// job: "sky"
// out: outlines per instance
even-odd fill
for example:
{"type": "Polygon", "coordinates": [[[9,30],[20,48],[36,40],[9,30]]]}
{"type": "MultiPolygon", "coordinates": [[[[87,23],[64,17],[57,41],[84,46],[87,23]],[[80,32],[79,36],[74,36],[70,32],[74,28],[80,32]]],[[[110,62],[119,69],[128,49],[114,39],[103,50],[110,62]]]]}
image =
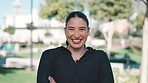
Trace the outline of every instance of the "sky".
{"type": "MultiPolygon", "coordinates": [[[[8,15],[12,15],[13,13],[13,9],[12,11],[13,7],[13,2],[14,4],[15,0],[0,0],[1,4],[0,2],[0,25],[1,27],[4,23],[4,16],[8,15]]],[[[30,1],[32,0],[20,0],[21,4],[22,2],[22,7],[21,14],[25,15],[26,13],[27,15],[30,14],[31,9],[30,11],[30,3],[31,5],[30,1]]],[[[35,8],[39,8],[40,4],[43,0],[33,0],[33,7],[35,8]]]]}

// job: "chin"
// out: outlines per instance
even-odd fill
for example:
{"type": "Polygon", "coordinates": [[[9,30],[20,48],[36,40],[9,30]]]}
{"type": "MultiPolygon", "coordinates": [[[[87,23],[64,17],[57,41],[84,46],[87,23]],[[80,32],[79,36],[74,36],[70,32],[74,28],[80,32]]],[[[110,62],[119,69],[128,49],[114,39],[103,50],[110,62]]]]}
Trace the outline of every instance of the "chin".
{"type": "Polygon", "coordinates": [[[73,46],[72,48],[76,49],[80,49],[82,47],[78,46],[73,46]]]}
{"type": "Polygon", "coordinates": [[[79,45],[72,44],[71,47],[77,49],[81,48],[83,45],[84,44],[77,44],[79,45]]]}

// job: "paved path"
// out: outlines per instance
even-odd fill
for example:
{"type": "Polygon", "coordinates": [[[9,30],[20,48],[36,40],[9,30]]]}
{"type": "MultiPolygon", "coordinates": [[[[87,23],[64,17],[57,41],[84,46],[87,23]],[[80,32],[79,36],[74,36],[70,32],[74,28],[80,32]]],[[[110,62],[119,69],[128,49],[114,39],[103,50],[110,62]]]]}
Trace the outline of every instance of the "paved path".
{"type": "MultiPolygon", "coordinates": [[[[6,58],[6,65],[5,63],[4,67],[8,67],[19,68],[26,68],[31,67],[31,59],[29,58],[20,58],[16,57],[12,57],[10,58],[6,58]]],[[[39,62],[40,58],[33,58],[33,64],[32,64],[35,69],[39,68],[38,67],[39,62]]],[[[23,49],[25,50],[20,50],[18,54],[30,53],[30,49],[23,49]]],[[[48,48],[44,48],[38,49],[39,48],[35,48],[34,47],[33,52],[41,51],[42,52],[48,48]]]]}
{"type": "MultiPolygon", "coordinates": [[[[7,58],[6,60],[6,64],[3,66],[7,67],[20,68],[26,68],[31,66],[31,62],[30,58],[7,58]]],[[[37,68],[39,63],[39,59],[35,58],[33,60],[33,64],[32,64],[35,69],[37,68]]]]}

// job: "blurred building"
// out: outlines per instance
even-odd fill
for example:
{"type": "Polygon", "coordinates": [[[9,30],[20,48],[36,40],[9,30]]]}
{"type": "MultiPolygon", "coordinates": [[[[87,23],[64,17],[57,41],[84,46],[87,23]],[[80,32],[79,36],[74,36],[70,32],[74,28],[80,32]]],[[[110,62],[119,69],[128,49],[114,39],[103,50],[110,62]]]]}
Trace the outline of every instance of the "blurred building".
{"type": "MultiPolygon", "coordinates": [[[[21,4],[20,0],[15,0],[13,4],[13,11],[12,15],[6,15],[4,18],[4,26],[5,28],[9,26],[11,26],[15,27],[15,32],[13,36],[12,37],[12,41],[17,42],[30,42],[30,34],[31,36],[30,30],[29,30],[25,27],[27,27],[27,24],[31,23],[32,20],[34,26],[38,28],[39,29],[33,30],[33,42],[38,42],[40,40],[44,40],[46,38],[45,35],[45,34],[50,27],[63,27],[63,23],[60,22],[54,19],[53,20],[43,19],[39,19],[38,13],[37,9],[33,8],[32,11],[32,13],[27,15],[23,15],[21,12],[22,6],[22,2],[21,4]]],[[[62,30],[60,29],[59,29],[60,31],[62,30]]]]}

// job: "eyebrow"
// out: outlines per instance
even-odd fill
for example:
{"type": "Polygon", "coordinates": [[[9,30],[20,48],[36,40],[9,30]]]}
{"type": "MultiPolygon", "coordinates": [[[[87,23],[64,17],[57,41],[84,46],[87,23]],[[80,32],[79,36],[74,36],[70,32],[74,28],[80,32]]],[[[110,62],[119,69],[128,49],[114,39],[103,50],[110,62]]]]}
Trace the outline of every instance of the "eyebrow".
{"type": "Polygon", "coordinates": [[[88,28],[86,26],[82,26],[79,28],[88,28]]]}
{"type": "MultiPolygon", "coordinates": [[[[71,26],[67,26],[67,28],[76,28],[72,26],[71,26]]],[[[80,28],[87,28],[87,26],[80,26],[80,28]]]]}
{"type": "Polygon", "coordinates": [[[69,26],[66,28],[75,28],[73,26],[69,26]]]}

